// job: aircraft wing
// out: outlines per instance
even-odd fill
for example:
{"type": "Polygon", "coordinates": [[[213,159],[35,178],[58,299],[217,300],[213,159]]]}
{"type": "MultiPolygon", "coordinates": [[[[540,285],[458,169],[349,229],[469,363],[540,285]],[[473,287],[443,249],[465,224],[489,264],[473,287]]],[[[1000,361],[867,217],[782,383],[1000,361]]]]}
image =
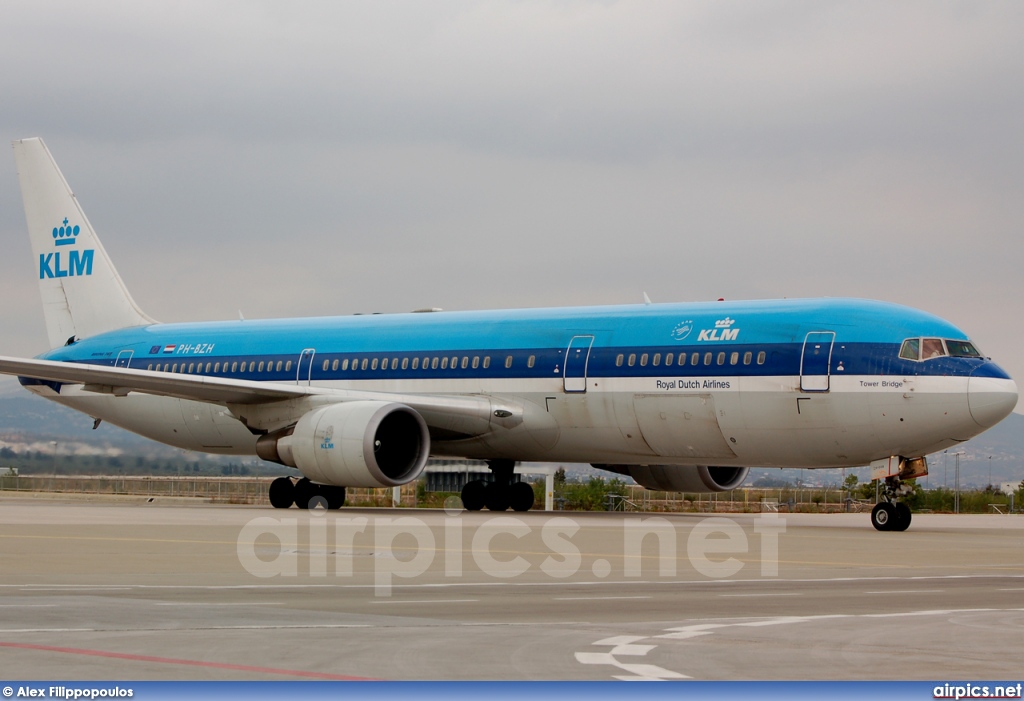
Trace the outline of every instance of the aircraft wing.
{"type": "Polygon", "coordinates": [[[0,373],[54,383],[81,385],[86,391],[123,396],[135,392],[224,405],[262,405],[307,398],[316,400],[317,404],[350,401],[381,401],[402,403],[420,412],[429,427],[466,435],[482,435],[498,425],[509,428],[523,421],[523,406],[482,395],[418,395],[337,389],[175,373],[171,373],[77,363],[0,356],[0,373]]]}

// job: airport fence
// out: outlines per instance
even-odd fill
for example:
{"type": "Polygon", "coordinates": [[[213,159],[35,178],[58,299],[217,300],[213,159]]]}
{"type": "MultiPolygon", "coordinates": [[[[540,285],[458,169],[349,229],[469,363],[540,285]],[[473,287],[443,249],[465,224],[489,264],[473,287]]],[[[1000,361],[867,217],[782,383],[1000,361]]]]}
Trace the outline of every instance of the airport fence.
{"type": "MultiPolygon", "coordinates": [[[[213,503],[269,505],[268,490],[273,477],[103,476],[33,475],[0,475],[0,491],[31,492],[158,498],[193,498],[213,503]]],[[[359,506],[393,506],[393,491],[350,487],[347,491],[347,504],[359,506]]],[[[416,489],[406,488],[401,491],[400,504],[407,507],[416,506],[416,489]]]]}

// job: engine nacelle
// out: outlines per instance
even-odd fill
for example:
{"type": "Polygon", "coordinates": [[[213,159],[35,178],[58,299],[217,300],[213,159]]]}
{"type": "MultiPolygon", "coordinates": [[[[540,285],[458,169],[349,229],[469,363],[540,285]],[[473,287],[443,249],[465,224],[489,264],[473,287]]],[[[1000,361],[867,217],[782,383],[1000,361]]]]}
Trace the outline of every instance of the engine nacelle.
{"type": "Polygon", "coordinates": [[[405,484],[417,478],[425,467],[430,450],[430,440],[426,423],[420,415],[409,407],[396,403],[369,401],[357,401],[330,405],[309,412],[300,419],[290,434],[262,436],[257,443],[257,452],[262,458],[295,467],[313,482],[346,487],[391,487],[405,484]]]}
{"type": "Polygon", "coordinates": [[[750,468],[743,467],[689,466],[663,465],[594,465],[596,467],[631,476],[639,485],[651,490],[677,492],[703,493],[727,491],[739,487],[747,477],[750,468]]]}

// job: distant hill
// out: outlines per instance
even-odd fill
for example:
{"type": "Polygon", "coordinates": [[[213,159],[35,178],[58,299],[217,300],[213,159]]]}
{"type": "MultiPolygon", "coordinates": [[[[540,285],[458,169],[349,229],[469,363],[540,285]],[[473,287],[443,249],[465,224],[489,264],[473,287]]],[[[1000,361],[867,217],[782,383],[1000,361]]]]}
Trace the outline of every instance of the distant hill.
{"type": "MultiPolygon", "coordinates": [[[[104,422],[94,431],[89,417],[15,387],[0,394],[0,452],[13,451],[19,454],[29,451],[52,456],[56,440],[58,455],[102,456],[163,461],[198,461],[206,465],[224,465],[243,462],[255,468],[261,462],[254,458],[212,456],[184,451],[154,442],[104,422]]],[[[1024,415],[1014,413],[994,428],[956,448],[929,456],[930,474],[928,481],[929,486],[953,485],[955,461],[954,453],[961,450],[961,483],[966,486],[981,486],[991,483],[1018,482],[1024,479],[1024,415]]],[[[769,476],[787,481],[824,484],[841,482],[838,471],[757,469],[751,477],[769,476]]],[[[864,482],[869,477],[865,468],[846,472],[856,472],[864,482]]],[[[579,471],[588,474],[606,474],[580,465],[579,471]]],[[[6,464],[0,457],[0,465],[6,464]]]]}

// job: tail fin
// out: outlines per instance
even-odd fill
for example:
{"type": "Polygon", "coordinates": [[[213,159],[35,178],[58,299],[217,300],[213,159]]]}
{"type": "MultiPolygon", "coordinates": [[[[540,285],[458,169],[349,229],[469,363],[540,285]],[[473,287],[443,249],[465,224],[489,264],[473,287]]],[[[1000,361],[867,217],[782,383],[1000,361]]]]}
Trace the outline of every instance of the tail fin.
{"type": "Polygon", "coordinates": [[[37,269],[48,337],[51,347],[58,347],[75,338],[82,338],[121,328],[155,323],[134,302],[42,139],[32,138],[12,142],[33,252],[38,261],[37,269]]]}

